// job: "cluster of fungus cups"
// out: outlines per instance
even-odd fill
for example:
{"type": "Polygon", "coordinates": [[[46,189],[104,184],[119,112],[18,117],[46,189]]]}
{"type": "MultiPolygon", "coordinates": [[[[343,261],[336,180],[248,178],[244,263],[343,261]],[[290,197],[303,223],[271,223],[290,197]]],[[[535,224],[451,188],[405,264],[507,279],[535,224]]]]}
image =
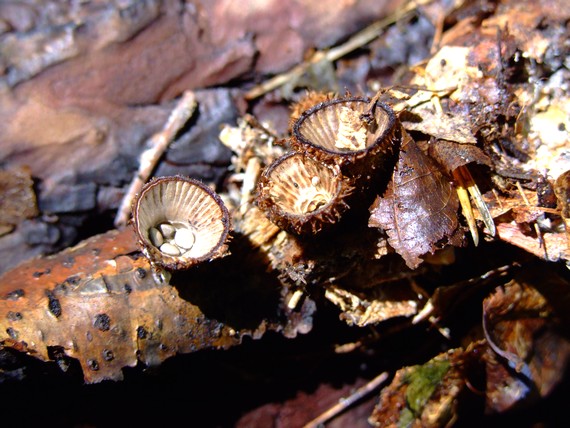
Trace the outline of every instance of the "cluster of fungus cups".
{"type": "Polygon", "coordinates": [[[145,185],[133,203],[133,227],[144,253],[152,263],[172,270],[187,269],[200,263],[223,256],[227,251],[227,241],[231,226],[229,213],[220,196],[200,181],[180,176],[155,178],[145,185]]]}
{"type": "Polygon", "coordinates": [[[304,112],[293,122],[291,144],[293,151],[282,156],[266,167],[258,181],[257,204],[271,221],[281,228],[296,234],[317,233],[338,221],[349,206],[347,198],[365,186],[392,160],[401,138],[397,119],[392,109],[383,103],[363,97],[348,97],[324,100],[304,112]]]}

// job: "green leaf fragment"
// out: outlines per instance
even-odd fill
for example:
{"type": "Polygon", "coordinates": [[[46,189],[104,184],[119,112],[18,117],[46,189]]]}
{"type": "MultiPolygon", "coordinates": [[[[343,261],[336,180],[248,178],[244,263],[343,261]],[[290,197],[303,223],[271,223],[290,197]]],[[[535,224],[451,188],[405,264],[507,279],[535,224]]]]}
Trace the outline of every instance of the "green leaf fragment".
{"type": "Polygon", "coordinates": [[[405,382],[409,384],[406,393],[407,406],[416,416],[420,415],[424,407],[450,368],[450,361],[431,361],[423,365],[411,367],[405,378],[405,382]]]}
{"type": "Polygon", "coordinates": [[[412,411],[407,407],[404,407],[400,413],[400,417],[398,421],[398,428],[407,428],[412,426],[412,424],[416,418],[416,417],[412,411]]]}

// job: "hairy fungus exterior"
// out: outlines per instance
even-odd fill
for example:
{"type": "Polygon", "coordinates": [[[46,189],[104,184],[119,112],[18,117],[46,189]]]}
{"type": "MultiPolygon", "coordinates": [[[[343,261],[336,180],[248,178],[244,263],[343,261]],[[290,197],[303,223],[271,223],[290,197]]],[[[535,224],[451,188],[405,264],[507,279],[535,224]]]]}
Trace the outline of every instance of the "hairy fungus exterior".
{"type": "Polygon", "coordinates": [[[152,262],[169,269],[186,269],[204,261],[221,257],[226,253],[228,236],[230,229],[230,219],[228,211],[220,197],[206,185],[196,180],[180,176],[155,178],[145,185],[135,200],[133,207],[133,225],[143,251],[152,262]]]}
{"type": "Polygon", "coordinates": [[[388,105],[376,101],[372,102],[368,97],[348,97],[326,100],[315,105],[304,112],[293,124],[292,129],[293,137],[291,143],[294,150],[308,155],[322,161],[339,165],[345,174],[352,177],[370,175],[375,170],[384,166],[384,160],[389,160],[399,144],[399,136],[400,128],[395,113],[388,105]]]}
{"type": "Polygon", "coordinates": [[[300,234],[309,233],[316,234],[329,225],[336,223],[348,207],[346,199],[352,192],[352,188],[340,173],[338,167],[323,163],[299,153],[291,152],[279,158],[266,168],[259,180],[258,186],[257,203],[259,207],[274,224],[291,233],[300,234]]]}
{"type": "Polygon", "coordinates": [[[301,99],[296,102],[292,104],[291,109],[289,125],[290,132],[297,121],[298,121],[302,114],[316,105],[324,102],[328,102],[336,98],[335,94],[331,92],[322,92],[309,90],[301,99]]]}

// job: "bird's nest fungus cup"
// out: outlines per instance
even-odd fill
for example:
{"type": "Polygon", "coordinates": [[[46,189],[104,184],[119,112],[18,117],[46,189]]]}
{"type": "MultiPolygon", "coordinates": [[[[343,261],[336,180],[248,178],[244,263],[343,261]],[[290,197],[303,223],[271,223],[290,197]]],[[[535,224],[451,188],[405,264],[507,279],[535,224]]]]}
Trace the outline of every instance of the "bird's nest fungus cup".
{"type": "Polygon", "coordinates": [[[156,178],[147,183],[134,201],[133,210],[133,223],[135,231],[145,254],[153,263],[169,269],[187,269],[206,260],[210,260],[223,256],[227,251],[227,241],[231,225],[228,210],[219,196],[206,185],[196,180],[180,176],[156,178]]]}
{"type": "Polygon", "coordinates": [[[327,164],[295,152],[291,152],[277,159],[265,169],[258,183],[257,203],[259,207],[274,224],[287,231],[294,234],[317,233],[328,226],[337,222],[348,207],[346,199],[352,192],[352,188],[336,166],[327,164]]]}
{"type": "Polygon", "coordinates": [[[292,129],[293,137],[291,143],[294,150],[298,152],[302,152],[322,161],[339,165],[347,176],[354,177],[365,175],[371,175],[371,171],[384,166],[384,159],[389,159],[396,149],[400,139],[399,134],[400,128],[395,114],[391,108],[385,104],[377,101],[373,102],[367,97],[349,97],[325,100],[303,112],[293,124],[292,129]]]}

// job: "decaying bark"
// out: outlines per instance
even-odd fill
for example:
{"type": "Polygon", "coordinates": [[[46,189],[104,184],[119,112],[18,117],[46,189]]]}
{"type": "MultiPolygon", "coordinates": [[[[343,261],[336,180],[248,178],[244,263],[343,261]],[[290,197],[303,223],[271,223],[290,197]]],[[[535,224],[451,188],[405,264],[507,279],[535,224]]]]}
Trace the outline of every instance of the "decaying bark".
{"type": "Polygon", "coordinates": [[[120,232],[112,231],[92,238],[54,256],[32,260],[3,276],[0,291],[2,344],[46,361],[55,359],[64,369],[68,358],[79,359],[86,382],[98,382],[105,379],[122,379],[122,369],[141,363],[151,367],[178,353],[187,353],[207,348],[225,348],[239,344],[245,334],[258,339],[268,330],[281,331],[292,338],[299,332],[307,332],[311,328],[313,305],[308,299],[295,312],[287,308],[273,279],[244,267],[244,274],[250,272],[247,282],[230,273],[226,276],[215,272],[231,273],[235,266],[233,260],[227,259],[206,267],[206,272],[196,270],[182,279],[176,276],[171,277],[170,282],[163,282],[140,251],[132,228],[120,232]]]}
{"type": "MultiPolygon", "coordinates": [[[[236,347],[248,336],[259,340],[270,330],[288,338],[310,333],[321,306],[333,310],[345,327],[358,331],[354,343],[330,345],[331,354],[360,351],[396,371],[368,420],[375,426],[449,426],[471,418],[502,414],[549,397],[566,375],[569,352],[567,308],[569,251],[568,150],[570,119],[568,13],[563,0],[472,2],[386,2],[386,8],[372,1],[332,2],[256,2],[238,7],[231,1],[153,1],[67,5],[56,2],[0,5],[2,63],[0,109],[5,125],[0,131],[3,181],[0,190],[0,347],[56,363],[65,370],[77,359],[87,383],[122,379],[126,368],[140,365],[155,367],[176,354],[236,347]],[[352,202],[349,211],[330,230],[310,237],[293,235],[270,221],[255,203],[256,184],[263,169],[288,150],[292,123],[307,107],[307,89],[315,100],[351,94],[382,100],[393,108],[405,135],[394,162],[381,179],[352,202]],[[119,206],[129,207],[127,185],[151,177],[134,175],[148,143],[161,136],[180,95],[189,89],[195,95],[196,109],[191,119],[168,134],[170,145],[164,154],[153,158],[152,176],[182,175],[201,179],[217,191],[230,211],[232,228],[228,255],[185,271],[165,271],[148,263],[124,218],[113,225],[119,206]],[[391,346],[420,331],[404,360],[391,346]],[[387,19],[362,27],[394,11],[387,19]]],[[[265,407],[272,416],[297,400],[265,407]]],[[[309,422],[326,410],[302,413],[309,422]]],[[[259,416],[252,410],[240,423],[247,424],[259,416]]]]}

